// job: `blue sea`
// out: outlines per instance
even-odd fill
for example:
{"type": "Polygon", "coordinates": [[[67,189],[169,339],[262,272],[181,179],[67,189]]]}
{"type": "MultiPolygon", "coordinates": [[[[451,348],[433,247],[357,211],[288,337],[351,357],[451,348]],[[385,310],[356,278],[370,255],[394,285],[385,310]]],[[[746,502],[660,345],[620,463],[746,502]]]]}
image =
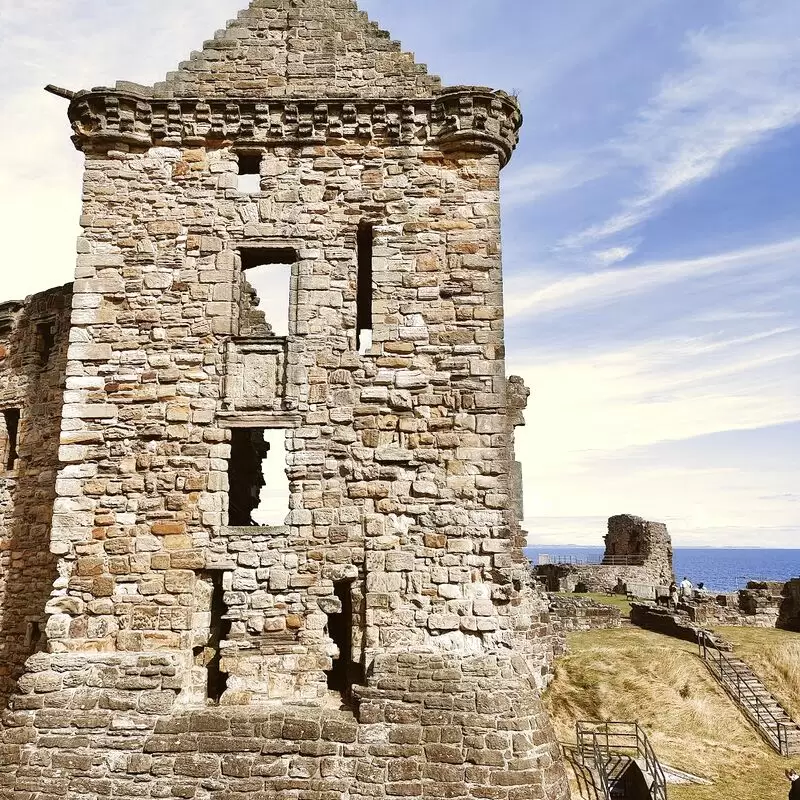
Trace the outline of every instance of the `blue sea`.
{"type": "MultiPolygon", "coordinates": [[[[703,581],[708,589],[720,592],[731,592],[744,587],[749,580],[767,580],[784,581],[800,576],[800,549],[713,548],[688,548],[674,547],[674,567],[678,582],[686,575],[695,585],[703,581]]],[[[557,556],[585,559],[599,563],[604,551],[602,547],[558,547],[550,545],[533,545],[525,549],[525,553],[535,565],[540,554],[548,554],[552,559],[557,556]]]]}

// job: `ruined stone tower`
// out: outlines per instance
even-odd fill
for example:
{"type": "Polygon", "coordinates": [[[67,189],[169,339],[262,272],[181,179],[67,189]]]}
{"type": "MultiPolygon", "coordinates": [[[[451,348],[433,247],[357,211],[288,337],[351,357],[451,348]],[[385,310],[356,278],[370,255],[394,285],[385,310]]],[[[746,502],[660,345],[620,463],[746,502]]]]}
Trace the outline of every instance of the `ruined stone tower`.
{"type": "Polygon", "coordinates": [[[345,798],[564,798],[569,795],[557,747],[538,695],[547,667],[547,609],[529,579],[521,548],[519,479],[512,443],[527,391],[505,375],[498,176],[515,148],[522,115],[509,95],[477,87],[444,88],[348,0],[256,0],[161,85],[125,84],[76,93],[68,106],[76,145],[87,159],[75,284],[0,309],[0,523],[3,527],[2,690],[8,698],[0,756],[2,797],[31,799],[120,797],[318,800],[345,798]],[[264,459],[284,459],[290,497],[283,526],[256,524],[264,459]],[[282,336],[258,294],[260,274],[287,271],[288,334],[282,336]]]}

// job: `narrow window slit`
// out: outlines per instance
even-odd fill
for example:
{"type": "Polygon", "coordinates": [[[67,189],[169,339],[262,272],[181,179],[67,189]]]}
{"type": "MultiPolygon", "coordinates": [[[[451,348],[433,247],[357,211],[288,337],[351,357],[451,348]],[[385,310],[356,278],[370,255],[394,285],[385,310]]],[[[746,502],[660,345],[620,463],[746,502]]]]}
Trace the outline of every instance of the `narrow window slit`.
{"type": "Polygon", "coordinates": [[[4,431],[0,431],[0,447],[2,447],[4,469],[11,471],[15,468],[15,464],[18,458],[18,438],[20,418],[20,409],[7,409],[2,412],[4,427],[4,431]]]}
{"type": "Polygon", "coordinates": [[[55,344],[55,336],[53,330],[53,323],[49,321],[37,325],[37,334],[38,352],[41,366],[47,365],[51,357],[55,344]]]}
{"type": "Polygon", "coordinates": [[[207,699],[215,703],[219,703],[227,687],[228,674],[221,669],[221,642],[228,638],[232,623],[224,617],[228,610],[224,598],[223,571],[210,571],[204,574],[212,585],[210,609],[210,627],[207,648],[212,652],[207,664],[207,699]]]}
{"type": "Polygon", "coordinates": [[[352,697],[352,686],[361,680],[360,665],[353,663],[354,612],[353,603],[353,582],[348,580],[334,582],[334,595],[340,604],[340,611],[328,615],[327,631],[329,635],[338,649],[338,656],[333,659],[332,667],[327,673],[328,688],[340,693],[345,703],[349,703],[352,697]]]}
{"type": "Polygon", "coordinates": [[[41,633],[39,621],[29,621],[26,628],[25,645],[31,653],[36,652],[39,646],[41,639],[41,633]]]}
{"type": "Polygon", "coordinates": [[[373,327],[373,261],[374,239],[374,224],[363,220],[359,225],[357,237],[358,266],[357,283],[357,348],[360,354],[366,353],[372,345],[373,327]]]}

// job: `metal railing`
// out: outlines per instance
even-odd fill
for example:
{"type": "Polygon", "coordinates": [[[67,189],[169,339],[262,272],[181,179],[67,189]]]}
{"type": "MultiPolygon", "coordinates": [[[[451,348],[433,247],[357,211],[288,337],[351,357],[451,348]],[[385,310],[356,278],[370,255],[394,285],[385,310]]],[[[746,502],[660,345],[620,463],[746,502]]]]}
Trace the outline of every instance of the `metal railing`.
{"type": "Polygon", "coordinates": [[[798,729],[796,725],[790,724],[776,716],[747,681],[760,681],[752,671],[743,669],[729,659],[716,645],[707,631],[700,630],[698,634],[699,655],[719,683],[737,703],[762,736],[779,754],[786,756],[793,755],[790,751],[789,732],[798,729]]]}
{"type": "Polygon", "coordinates": [[[605,722],[578,721],[576,725],[577,747],[580,752],[593,758],[596,764],[605,798],[611,800],[611,783],[615,772],[624,761],[643,761],[647,773],[652,780],[650,787],[650,795],[653,800],[667,800],[667,785],[665,773],[645,732],[638,723],[609,721],[605,722]]]}
{"type": "Polygon", "coordinates": [[[603,785],[603,779],[595,767],[594,757],[587,759],[575,746],[561,742],[560,746],[564,759],[571,769],[576,780],[579,797],[591,800],[606,800],[607,794],[607,779],[603,785]]]}
{"type": "Polygon", "coordinates": [[[545,565],[584,566],[643,566],[645,558],[641,556],[615,555],[607,556],[582,556],[556,555],[552,556],[548,554],[540,553],[537,557],[537,564],[541,566],[545,565]]]}

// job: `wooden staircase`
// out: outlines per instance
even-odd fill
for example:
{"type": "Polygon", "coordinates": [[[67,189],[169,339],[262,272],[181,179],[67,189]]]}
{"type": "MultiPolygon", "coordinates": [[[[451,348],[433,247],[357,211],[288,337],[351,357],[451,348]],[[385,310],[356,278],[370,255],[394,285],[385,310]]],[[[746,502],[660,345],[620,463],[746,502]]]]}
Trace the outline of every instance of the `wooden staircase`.
{"type": "Polygon", "coordinates": [[[800,728],[747,664],[729,653],[725,653],[717,648],[713,638],[702,630],[698,637],[700,657],[721,686],[735,702],[750,722],[773,749],[783,756],[800,755],[800,728]]]}

